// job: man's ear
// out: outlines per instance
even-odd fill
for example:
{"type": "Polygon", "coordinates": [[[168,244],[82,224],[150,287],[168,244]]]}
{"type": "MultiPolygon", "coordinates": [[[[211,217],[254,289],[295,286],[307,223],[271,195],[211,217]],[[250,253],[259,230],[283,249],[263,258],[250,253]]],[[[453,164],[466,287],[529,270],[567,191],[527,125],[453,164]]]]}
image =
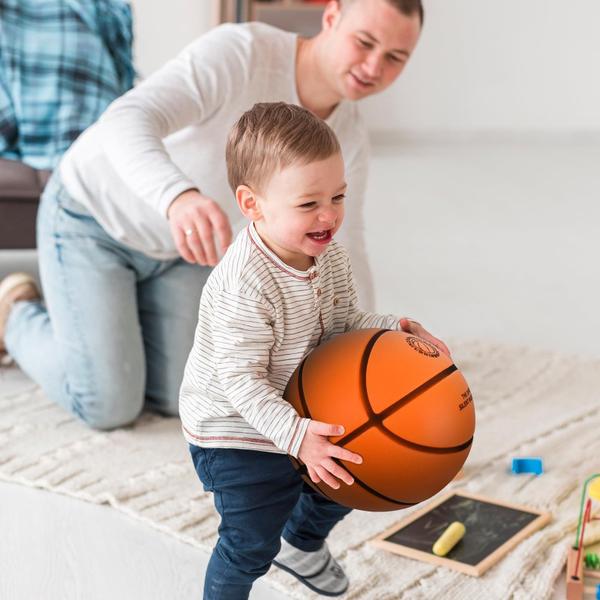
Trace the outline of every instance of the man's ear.
{"type": "Polygon", "coordinates": [[[342,12],[341,1],[343,0],[330,0],[326,5],[323,13],[322,20],[322,30],[329,30],[334,28],[337,24],[341,18],[341,10],[342,12]]]}
{"type": "Polygon", "coordinates": [[[240,210],[245,217],[253,221],[257,221],[262,218],[262,214],[258,205],[255,192],[247,185],[239,185],[236,190],[235,194],[237,203],[240,210]]]}

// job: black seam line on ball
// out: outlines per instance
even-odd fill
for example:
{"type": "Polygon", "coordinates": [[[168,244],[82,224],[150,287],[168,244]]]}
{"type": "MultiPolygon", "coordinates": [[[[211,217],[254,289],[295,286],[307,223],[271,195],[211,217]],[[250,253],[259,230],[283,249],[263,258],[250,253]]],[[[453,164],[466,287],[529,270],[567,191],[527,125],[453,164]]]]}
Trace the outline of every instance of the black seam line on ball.
{"type": "Polygon", "coordinates": [[[394,413],[404,405],[408,403],[421,394],[437,384],[441,381],[449,376],[457,370],[456,366],[453,364],[448,367],[431,378],[416,388],[408,394],[395,402],[380,413],[375,415],[375,420],[381,422],[389,416],[394,413]]]}
{"type": "Polygon", "coordinates": [[[362,358],[361,358],[359,375],[360,395],[365,409],[368,415],[368,424],[376,416],[370,404],[366,381],[366,373],[370,355],[375,344],[379,338],[390,330],[388,329],[382,329],[374,334],[365,347],[362,358]]]}
{"type": "MultiPolygon", "coordinates": [[[[362,402],[369,416],[368,424],[374,416],[376,416],[370,405],[366,388],[366,369],[371,350],[378,338],[385,333],[392,330],[387,329],[383,329],[376,332],[368,342],[363,352],[359,369],[359,377],[362,402]]],[[[306,400],[303,387],[303,370],[308,356],[303,359],[299,366],[298,379],[298,391],[305,418],[312,418],[306,400]]]]}
{"type": "MultiPolygon", "coordinates": [[[[385,410],[377,414],[369,408],[369,419],[336,443],[339,445],[343,445],[354,439],[369,429],[374,426],[381,430],[386,434],[392,434],[381,422],[406,404],[456,371],[457,367],[453,364],[442,371],[415,389],[386,408],[385,410]]],[[[443,452],[454,452],[469,445],[470,442],[452,448],[434,449],[429,446],[420,445],[393,434],[395,440],[400,441],[409,446],[420,449],[426,449],[431,451],[440,450],[443,452]]],[[[364,389],[366,394],[366,374],[365,376],[364,389]]],[[[363,375],[361,372],[361,388],[363,375]]]]}
{"type": "MultiPolygon", "coordinates": [[[[366,491],[371,494],[390,503],[400,505],[405,507],[412,506],[416,504],[415,502],[410,502],[391,498],[379,492],[365,483],[359,478],[356,477],[353,472],[349,469],[347,464],[342,464],[339,460],[334,458],[333,460],[340,466],[350,473],[354,479],[354,483],[353,485],[357,484],[366,491]]],[[[342,483],[341,485],[347,485],[342,483]]]]}

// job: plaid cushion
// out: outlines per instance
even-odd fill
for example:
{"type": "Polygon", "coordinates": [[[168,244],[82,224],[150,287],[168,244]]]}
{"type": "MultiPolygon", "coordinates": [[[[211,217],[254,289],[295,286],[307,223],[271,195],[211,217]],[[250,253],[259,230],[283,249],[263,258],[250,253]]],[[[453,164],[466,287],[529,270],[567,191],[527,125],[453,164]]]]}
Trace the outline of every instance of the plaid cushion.
{"type": "Polygon", "coordinates": [[[111,101],[132,87],[134,76],[132,61],[132,29],[131,8],[125,0],[0,0],[0,156],[20,160],[37,169],[52,169],[75,138],[99,117],[111,101]]]}

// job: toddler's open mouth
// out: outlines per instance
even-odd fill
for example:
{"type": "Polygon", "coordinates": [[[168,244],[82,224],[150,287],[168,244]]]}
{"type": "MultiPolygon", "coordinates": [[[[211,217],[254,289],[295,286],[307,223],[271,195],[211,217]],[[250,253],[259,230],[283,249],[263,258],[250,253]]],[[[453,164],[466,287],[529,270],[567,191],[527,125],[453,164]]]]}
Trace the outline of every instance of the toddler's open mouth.
{"type": "Polygon", "coordinates": [[[308,233],[307,236],[312,240],[318,243],[327,243],[331,241],[332,237],[332,230],[330,229],[328,230],[308,233]]]}

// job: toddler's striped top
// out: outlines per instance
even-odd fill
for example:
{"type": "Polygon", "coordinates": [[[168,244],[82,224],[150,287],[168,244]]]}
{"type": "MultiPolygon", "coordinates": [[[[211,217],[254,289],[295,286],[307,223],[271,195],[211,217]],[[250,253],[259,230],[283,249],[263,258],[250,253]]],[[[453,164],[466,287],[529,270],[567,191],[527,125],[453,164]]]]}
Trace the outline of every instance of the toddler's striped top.
{"type": "Polygon", "coordinates": [[[392,315],[376,315],[359,310],[349,257],[342,246],[333,241],[308,271],[299,271],[286,264],[266,246],[252,224],[239,234],[209,278],[202,293],[194,344],[187,362],[180,394],[180,412],[184,435],[188,442],[198,446],[248,449],[290,454],[296,458],[310,419],[301,418],[282,395],[290,377],[305,356],[320,343],[337,334],[354,329],[375,328],[399,329],[398,318],[392,315]]]}

